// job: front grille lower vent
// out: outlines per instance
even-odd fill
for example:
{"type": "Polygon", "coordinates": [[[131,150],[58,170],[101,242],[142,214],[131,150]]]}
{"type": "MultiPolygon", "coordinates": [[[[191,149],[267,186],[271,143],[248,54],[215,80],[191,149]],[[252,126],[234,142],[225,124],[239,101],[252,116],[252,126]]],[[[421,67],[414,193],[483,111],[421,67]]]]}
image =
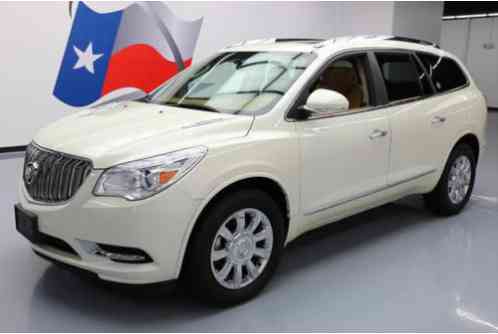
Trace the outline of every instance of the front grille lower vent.
{"type": "Polygon", "coordinates": [[[25,159],[23,177],[25,186],[30,196],[37,201],[53,203],[67,201],[75,194],[92,170],[92,163],[88,160],[49,150],[40,147],[33,143],[27,146],[25,159]]]}

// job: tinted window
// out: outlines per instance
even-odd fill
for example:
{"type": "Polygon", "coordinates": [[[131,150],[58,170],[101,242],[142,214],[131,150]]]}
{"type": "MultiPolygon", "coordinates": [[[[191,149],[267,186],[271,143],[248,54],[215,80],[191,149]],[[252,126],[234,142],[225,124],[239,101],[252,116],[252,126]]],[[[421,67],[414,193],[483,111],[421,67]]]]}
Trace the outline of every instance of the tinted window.
{"type": "Polygon", "coordinates": [[[467,83],[467,78],[457,63],[451,59],[446,57],[439,57],[427,54],[420,54],[419,52],[418,56],[421,60],[426,68],[432,80],[435,87],[438,92],[443,92],[463,86],[467,83]]]}
{"type": "Polygon", "coordinates": [[[380,67],[387,91],[389,101],[396,101],[423,95],[417,71],[414,63],[413,63],[409,54],[375,54],[380,67]]]}

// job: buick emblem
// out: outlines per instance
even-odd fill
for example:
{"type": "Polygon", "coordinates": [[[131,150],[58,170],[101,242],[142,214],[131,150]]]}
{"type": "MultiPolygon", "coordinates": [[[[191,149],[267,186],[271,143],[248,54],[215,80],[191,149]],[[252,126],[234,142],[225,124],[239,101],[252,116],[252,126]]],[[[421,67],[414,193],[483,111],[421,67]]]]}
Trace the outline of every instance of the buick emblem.
{"type": "Polygon", "coordinates": [[[40,167],[39,163],[36,161],[32,161],[27,164],[24,172],[24,176],[25,182],[29,185],[31,185],[34,181],[39,173],[40,167]]]}

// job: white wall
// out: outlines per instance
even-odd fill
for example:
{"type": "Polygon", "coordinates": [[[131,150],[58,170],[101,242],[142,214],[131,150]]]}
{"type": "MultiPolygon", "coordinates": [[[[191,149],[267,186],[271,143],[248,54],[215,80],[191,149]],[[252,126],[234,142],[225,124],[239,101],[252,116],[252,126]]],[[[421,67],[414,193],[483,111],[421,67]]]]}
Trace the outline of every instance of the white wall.
{"type": "Polygon", "coordinates": [[[470,30],[468,43],[467,60],[467,65],[476,82],[486,97],[488,105],[494,107],[498,107],[498,27],[498,19],[492,18],[484,19],[475,19],[470,21],[470,30]],[[484,46],[487,44],[492,44],[494,48],[488,49],[484,46]]]}
{"type": "Polygon", "coordinates": [[[440,47],[452,53],[460,59],[465,63],[467,62],[467,55],[469,31],[469,26],[470,20],[453,20],[449,21],[443,21],[442,26],[440,47]]]}
{"type": "MultiPolygon", "coordinates": [[[[0,61],[0,99],[1,103],[0,116],[0,147],[22,145],[27,144],[38,128],[62,116],[64,113],[75,109],[62,103],[54,97],[52,93],[71,26],[71,19],[68,13],[68,2],[0,2],[0,40],[1,44],[0,61]]],[[[165,2],[176,14],[185,19],[204,18],[194,60],[204,57],[227,45],[241,40],[265,37],[317,37],[326,38],[339,35],[368,33],[383,34],[391,34],[393,2],[368,3],[360,2],[223,2],[165,2]]],[[[92,8],[102,12],[110,11],[126,7],[127,3],[100,3],[90,3],[92,8]]]]}
{"type": "Polygon", "coordinates": [[[395,35],[414,38],[421,39],[437,43],[440,41],[441,29],[441,19],[443,12],[443,2],[432,2],[410,1],[404,2],[395,2],[394,9],[394,15],[393,32],[395,35]]]}
{"type": "Polygon", "coordinates": [[[234,42],[247,39],[274,37],[301,37],[328,38],[341,35],[362,34],[385,34],[391,32],[393,6],[393,2],[381,2],[373,4],[366,2],[235,2],[192,2],[187,4],[176,2],[167,2],[171,9],[181,17],[193,19],[201,16],[205,17],[195,56],[204,57],[234,42]]]}
{"type": "Polygon", "coordinates": [[[498,107],[498,96],[497,92],[498,82],[498,18],[493,17],[487,18],[443,21],[443,26],[441,36],[441,47],[446,50],[453,53],[465,63],[473,78],[487,99],[488,106],[493,107],[498,107]]]}
{"type": "Polygon", "coordinates": [[[4,2],[0,4],[0,41],[1,45],[0,62],[0,147],[9,146],[24,145],[28,143],[31,137],[40,126],[58,118],[66,111],[70,109],[57,101],[52,95],[53,89],[70,27],[70,22],[67,3],[25,3],[4,2]]]}

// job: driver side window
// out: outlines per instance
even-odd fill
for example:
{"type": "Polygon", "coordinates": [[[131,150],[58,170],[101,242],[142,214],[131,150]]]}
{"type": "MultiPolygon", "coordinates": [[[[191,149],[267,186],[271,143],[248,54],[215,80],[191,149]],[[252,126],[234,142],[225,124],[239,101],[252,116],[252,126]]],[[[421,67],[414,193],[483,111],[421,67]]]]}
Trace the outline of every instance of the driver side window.
{"type": "Polygon", "coordinates": [[[317,89],[324,89],[333,90],[345,96],[349,103],[349,110],[356,111],[371,106],[370,92],[367,82],[367,68],[368,64],[367,55],[353,55],[338,59],[331,64],[323,71],[311,90],[310,94],[317,89]]]}

